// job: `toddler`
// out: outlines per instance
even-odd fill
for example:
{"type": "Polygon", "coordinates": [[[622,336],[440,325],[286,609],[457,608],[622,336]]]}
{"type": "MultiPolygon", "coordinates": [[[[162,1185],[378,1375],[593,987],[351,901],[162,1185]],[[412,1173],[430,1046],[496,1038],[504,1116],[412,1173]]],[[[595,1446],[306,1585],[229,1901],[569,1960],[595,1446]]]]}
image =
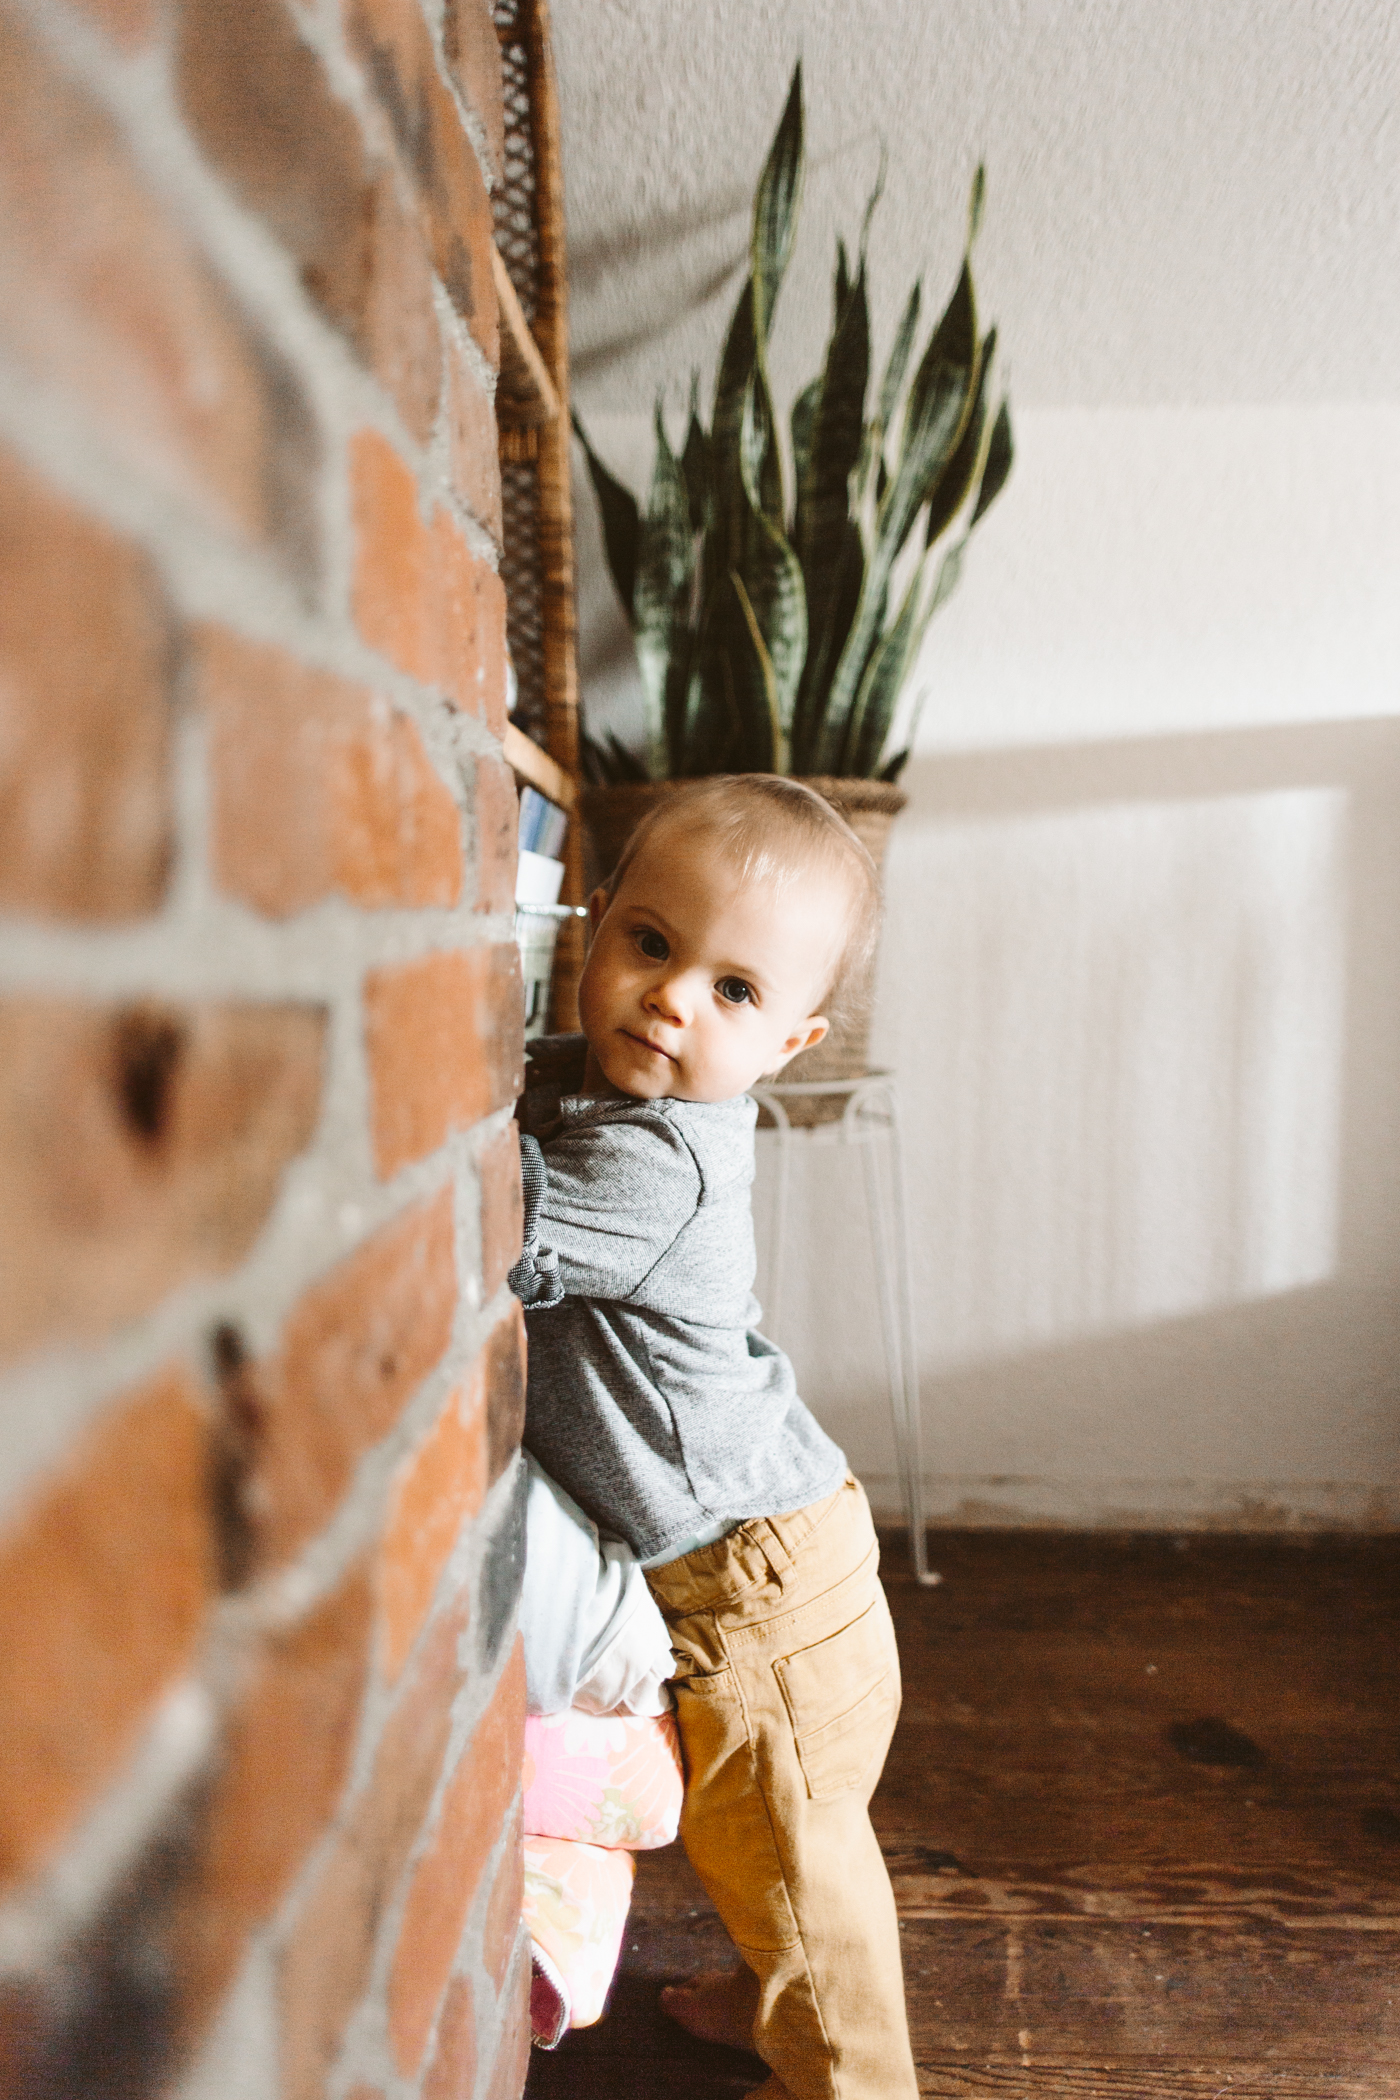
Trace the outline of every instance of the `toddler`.
{"type": "Polygon", "coordinates": [[[826,1007],[843,982],[863,982],[878,932],[879,884],[868,854],[828,804],[792,780],[761,775],[705,780],[676,793],[637,828],[610,883],[590,900],[594,937],[579,993],[584,1035],[536,1044],[522,1113],[527,1242],[512,1281],[530,1313],[526,1442],[535,1459],[606,1536],[624,1541],[645,1571],[675,1651],[673,1690],[687,1773],[681,1837],[742,1958],[743,1968],[667,1991],[664,2007],[697,2035],[755,2049],[772,2070],[760,2100],[914,2100],[917,2088],[907,2033],[895,1904],[867,1810],[899,1709],[898,1663],[868,1506],[842,1455],[800,1401],[787,1357],[757,1332],[750,1195],[756,1106],[745,1090],[827,1034],[826,1007]]]}

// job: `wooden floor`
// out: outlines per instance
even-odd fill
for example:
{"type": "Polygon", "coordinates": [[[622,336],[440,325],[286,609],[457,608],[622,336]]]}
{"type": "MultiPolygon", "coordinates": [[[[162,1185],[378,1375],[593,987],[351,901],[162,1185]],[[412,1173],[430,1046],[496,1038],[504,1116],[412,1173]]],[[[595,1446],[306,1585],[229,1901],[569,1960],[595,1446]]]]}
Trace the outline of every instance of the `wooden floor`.
{"type": "MultiPolygon", "coordinates": [[[[887,1582],[904,1660],[905,1711],[873,1810],[901,1910],[912,2032],[924,2095],[1088,2100],[1398,2100],[1400,2088],[1400,1540],[1116,1539],[1059,1534],[947,1533],[934,1537],[943,1586],[921,1593],[904,1575],[901,1543],[886,1547],[887,1582]]],[[[730,2100],[763,2080],[756,2059],[691,2043],[655,2009],[660,1981],[727,1960],[725,1936],[677,1846],[642,1858],[622,1969],[604,2022],[532,2061],[531,2100],[730,2100]]]]}

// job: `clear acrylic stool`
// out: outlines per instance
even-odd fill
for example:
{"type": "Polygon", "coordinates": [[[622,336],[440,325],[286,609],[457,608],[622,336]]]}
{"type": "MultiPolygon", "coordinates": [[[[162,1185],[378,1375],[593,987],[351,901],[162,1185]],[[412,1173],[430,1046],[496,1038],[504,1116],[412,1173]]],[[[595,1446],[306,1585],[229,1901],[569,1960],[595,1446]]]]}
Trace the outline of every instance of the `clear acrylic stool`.
{"type": "Polygon", "coordinates": [[[858,1147],[862,1160],[868,1224],[877,1277],[891,1418],[915,1576],[921,1585],[936,1585],[942,1577],[928,1568],[926,1525],[923,1509],[922,1435],[906,1202],[896,1078],[890,1071],[874,1071],[857,1078],[761,1082],[749,1092],[771,1116],[776,1134],[777,1169],[769,1219],[768,1291],[764,1322],[777,1326],[786,1240],[792,1143],[796,1137],[826,1130],[839,1145],[858,1147]],[[845,1107],[838,1120],[814,1126],[792,1123],[786,1104],[820,1096],[845,1096],[845,1107]]]}

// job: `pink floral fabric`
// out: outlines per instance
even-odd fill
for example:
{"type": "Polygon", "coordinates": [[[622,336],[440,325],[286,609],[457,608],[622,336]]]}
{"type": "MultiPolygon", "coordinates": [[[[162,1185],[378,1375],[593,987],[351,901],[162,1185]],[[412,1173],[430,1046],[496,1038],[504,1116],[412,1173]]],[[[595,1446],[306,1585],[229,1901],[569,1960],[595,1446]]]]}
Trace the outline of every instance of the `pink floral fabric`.
{"type": "Polygon", "coordinates": [[[531,1835],[561,1838],[630,1851],[652,1849],[672,1842],[677,1834],[683,1790],[683,1775],[675,1717],[595,1716],[574,1710],[558,1715],[528,1717],[526,1724],[524,1779],[524,1825],[531,1835]]]}
{"type": "Polygon", "coordinates": [[[524,1771],[525,1872],[524,1918],[535,1951],[541,2010],[531,2015],[538,2039],[549,2045],[563,2025],[585,2027],[601,2017],[620,1951],[635,1871],[634,1852],[670,1843],[677,1835],[684,1779],[674,1717],[595,1716],[572,1710],[566,1714],[527,1718],[524,1771]]]}
{"type": "Polygon", "coordinates": [[[592,2025],[601,2017],[617,1964],[628,1913],[635,1866],[633,1854],[570,1840],[525,1836],[524,1914],[533,1946],[547,1955],[553,1977],[557,1979],[565,2023],[573,2028],[592,2025]]]}

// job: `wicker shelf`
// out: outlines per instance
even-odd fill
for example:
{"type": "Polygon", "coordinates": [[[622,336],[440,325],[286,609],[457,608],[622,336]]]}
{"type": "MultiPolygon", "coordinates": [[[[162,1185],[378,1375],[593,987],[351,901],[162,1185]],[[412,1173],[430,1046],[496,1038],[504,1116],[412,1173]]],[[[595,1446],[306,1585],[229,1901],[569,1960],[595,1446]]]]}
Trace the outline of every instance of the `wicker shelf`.
{"type": "Polygon", "coordinates": [[[527,782],[556,804],[572,813],[577,802],[577,784],[552,757],[514,725],[508,724],[503,743],[504,756],[520,780],[527,782]]]}
{"type": "Polygon", "coordinates": [[[497,391],[497,418],[503,431],[533,430],[557,422],[561,413],[558,393],[523,311],[514,286],[498,249],[493,248],[493,273],[500,312],[500,367],[497,391]]]}
{"type": "MultiPolygon", "coordinates": [[[[503,510],[502,580],[506,588],[509,644],[517,679],[516,718],[524,727],[507,740],[506,756],[521,777],[572,813],[563,846],[563,903],[579,904],[584,896],[581,827],[574,812],[580,767],[572,530],[567,289],[559,112],[550,45],[548,0],[490,0],[500,46],[505,103],[504,164],[493,199],[496,254],[494,269],[501,316],[501,363],[497,397],[503,510]]],[[[577,1026],[576,987],[584,956],[580,922],[569,921],[558,936],[553,984],[553,1027],[577,1026]]]]}

